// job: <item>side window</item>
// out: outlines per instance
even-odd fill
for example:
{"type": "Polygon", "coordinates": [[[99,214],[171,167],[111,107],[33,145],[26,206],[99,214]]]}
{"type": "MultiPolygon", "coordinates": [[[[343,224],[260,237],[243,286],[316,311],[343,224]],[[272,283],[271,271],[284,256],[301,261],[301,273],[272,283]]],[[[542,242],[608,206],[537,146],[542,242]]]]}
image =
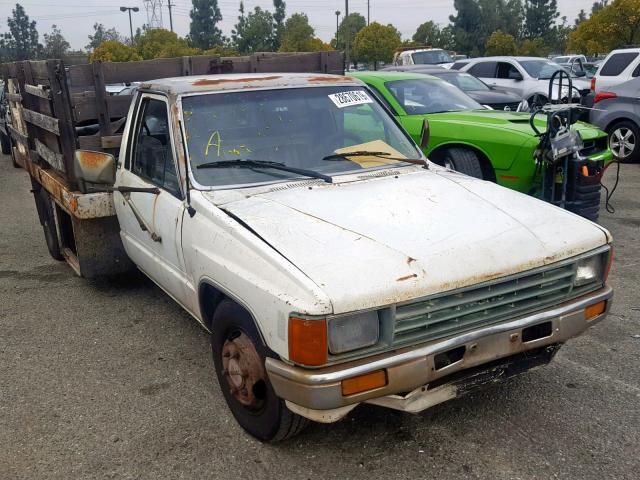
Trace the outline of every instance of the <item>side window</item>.
{"type": "Polygon", "coordinates": [[[132,171],[156,185],[168,191],[177,197],[181,198],[180,189],[171,146],[168,115],[166,102],[156,99],[146,98],[141,102],[141,112],[136,130],[135,143],[133,153],[132,171]]]}
{"type": "Polygon", "coordinates": [[[603,66],[601,70],[599,75],[604,76],[616,76],[622,73],[633,60],[638,56],[638,52],[625,52],[621,53],[613,54],[609,59],[603,66]]]}
{"type": "Polygon", "coordinates": [[[640,61],[637,66],[634,69],[632,73],[632,77],[638,77],[640,74],[640,61]]]}
{"type": "Polygon", "coordinates": [[[453,70],[459,70],[469,62],[466,61],[459,61],[461,62],[456,62],[452,65],[450,69],[453,70]]]}
{"type": "Polygon", "coordinates": [[[516,67],[509,63],[505,62],[498,62],[497,67],[497,71],[496,78],[505,79],[514,79],[520,75],[516,67]]]}
{"type": "Polygon", "coordinates": [[[471,67],[468,71],[473,75],[477,77],[486,78],[495,78],[496,62],[479,62],[471,67]]]}

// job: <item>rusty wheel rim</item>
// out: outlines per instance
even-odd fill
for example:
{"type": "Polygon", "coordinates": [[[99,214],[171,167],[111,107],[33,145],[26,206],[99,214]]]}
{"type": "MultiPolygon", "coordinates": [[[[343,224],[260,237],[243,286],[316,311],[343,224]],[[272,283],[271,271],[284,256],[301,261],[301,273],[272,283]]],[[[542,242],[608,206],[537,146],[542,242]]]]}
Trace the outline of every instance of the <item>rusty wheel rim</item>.
{"type": "Polygon", "coordinates": [[[260,411],[264,405],[266,400],[266,373],[260,356],[256,350],[252,340],[243,332],[236,332],[225,341],[222,350],[222,372],[226,380],[231,395],[242,405],[252,411],[260,411]]]}

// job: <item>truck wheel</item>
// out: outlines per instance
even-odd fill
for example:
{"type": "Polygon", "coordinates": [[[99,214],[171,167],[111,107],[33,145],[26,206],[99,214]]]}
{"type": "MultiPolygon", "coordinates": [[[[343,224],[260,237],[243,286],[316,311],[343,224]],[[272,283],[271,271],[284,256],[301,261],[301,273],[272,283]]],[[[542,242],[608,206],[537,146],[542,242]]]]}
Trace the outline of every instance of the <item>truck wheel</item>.
{"type": "Polygon", "coordinates": [[[8,136],[2,133],[0,133],[0,142],[1,150],[3,154],[7,155],[11,153],[11,147],[10,142],[8,136]]]}
{"type": "Polygon", "coordinates": [[[533,95],[527,100],[530,106],[530,111],[534,112],[533,111],[542,107],[548,103],[549,103],[547,97],[541,94],[537,93],[533,95]]]}
{"type": "Polygon", "coordinates": [[[616,159],[625,163],[635,163],[640,161],[640,148],[638,144],[640,141],[640,134],[638,126],[631,121],[625,120],[615,124],[608,129],[609,139],[609,146],[616,159]]]}
{"type": "Polygon", "coordinates": [[[64,260],[59,243],[55,216],[53,203],[50,196],[47,191],[32,178],[32,191],[34,195],[37,211],[43,230],[47,247],[52,258],[59,261],[64,260]]]}
{"type": "Polygon", "coordinates": [[[466,175],[481,179],[484,179],[481,163],[476,153],[470,149],[462,148],[451,148],[446,151],[444,158],[444,165],[466,175]]]}
{"type": "Polygon", "coordinates": [[[241,427],[251,435],[264,442],[277,442],[294,436],[301,432],[309,422],[306,418],[300,416],[288,410],[283,400],[277,397],[269,381],[264,365],[265,359],[269,354],[268,348],[263,344],[251,317],[242,307],[230,300],[223,300],[213,314],[211,342],[214,364],[219,384],[230,410],[241,427]]]}

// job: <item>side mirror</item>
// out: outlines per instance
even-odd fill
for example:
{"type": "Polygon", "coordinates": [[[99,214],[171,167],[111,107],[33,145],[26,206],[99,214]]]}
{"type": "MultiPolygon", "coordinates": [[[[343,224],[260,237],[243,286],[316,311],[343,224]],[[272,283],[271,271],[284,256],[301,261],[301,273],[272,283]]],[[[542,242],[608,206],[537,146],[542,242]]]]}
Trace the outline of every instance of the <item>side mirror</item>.
{"type": "Polygon", "coordinates": [[[108,153],[96,151],[82,150],[75,151],[74,167],[76,176],[80,181],[80,185],[81,191],[85,191],[85,183],[113,186],[115,179],[116,160],[114,156],[108,153]]]}
{"type": "Polygon", "coordinates": [[[523,76],[518,72],[511,72],[508,74],[508,78],[515,81],[521,81],[523,80],[523,76]]]}
{"type": "Polygon", "coordinates": [[[575,72],[576,77],[584,77],[586,76],[586,72],[583,70],[579,70],[575,72]]]}
{"type": "Polygon", "coordinates": [[[420,147],[424,150],[428,147],[430,136],[430,126],[428,120],[425,118],[423,121],[421,132],[420,141],[420,147]]]}

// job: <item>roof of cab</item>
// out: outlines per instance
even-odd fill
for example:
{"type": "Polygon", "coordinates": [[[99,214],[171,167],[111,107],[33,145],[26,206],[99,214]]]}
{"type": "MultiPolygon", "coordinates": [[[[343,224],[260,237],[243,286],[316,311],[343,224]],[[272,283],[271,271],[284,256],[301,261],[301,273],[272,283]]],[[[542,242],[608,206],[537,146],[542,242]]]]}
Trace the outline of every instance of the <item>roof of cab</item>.
{"type": "Polygon", "coordinates": [[[366,82],[371,79],[376,79],[384,81],[384,82],[400,80],[413,80],[417,79],[426,80],[443,81],[440,79],[428,74],[406,71],[365,71],[361,72],[354,72],[353,76],[366,82]]]}
{"type": "Polygon", "coordinates": [[[229,90],[248,89],[279,88],[330,85],[362,85],[359,81],[352,77],[335,75],[312,73],[241,73],[237,74],[225,74],[176,77],[159,79],[141,83],[140,89],[153,90],[175,95],[229,90]]]}

